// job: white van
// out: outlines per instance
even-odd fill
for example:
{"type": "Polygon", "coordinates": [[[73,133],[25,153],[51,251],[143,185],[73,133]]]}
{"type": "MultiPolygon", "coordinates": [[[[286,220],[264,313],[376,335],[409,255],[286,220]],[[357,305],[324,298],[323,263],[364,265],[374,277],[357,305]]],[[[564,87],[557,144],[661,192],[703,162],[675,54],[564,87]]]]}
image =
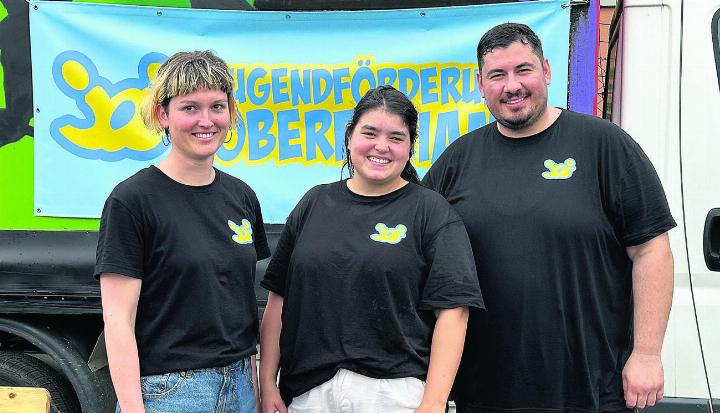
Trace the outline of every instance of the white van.
{"type": "Polygon", "coordinates": [[[673,214],[679,226],[669,233],[675,261],[675,294],[663,351],[665,374],[665,400],[651,412],[720,412],[720,275],[712,271],[720,271],[720,142],[720,0],[625,0],[618,3],[610,34],[604,116],[622,127],[639,142],[653,162],[663,182],[673,214]]]}

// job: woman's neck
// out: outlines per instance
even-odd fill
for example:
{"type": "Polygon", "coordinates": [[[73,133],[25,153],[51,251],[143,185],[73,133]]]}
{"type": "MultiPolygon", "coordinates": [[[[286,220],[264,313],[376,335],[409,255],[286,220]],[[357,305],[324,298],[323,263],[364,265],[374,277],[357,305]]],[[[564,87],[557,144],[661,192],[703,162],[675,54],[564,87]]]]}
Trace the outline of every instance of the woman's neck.
{"type": "Polygon", "coordinates": [[[212,157],[207,160],[192,160],[177,156],[171,151],[166,158],[155,165],[165,174],[172,179],[183,184],[193,186],[200,186],[207,185],[213,182],[215,178],[215,170],[212,164],[212,157]]]}
{"type": "Polygon", "coordinates": [[[369,184],[356,176],[347,180],[347,185],[349,190],[354,193],[365,196],[379,196],[387,194],[397,190],[405,186],[409,182],[404,179],[400,178],[391,182],[383,184],[369,184]]]}

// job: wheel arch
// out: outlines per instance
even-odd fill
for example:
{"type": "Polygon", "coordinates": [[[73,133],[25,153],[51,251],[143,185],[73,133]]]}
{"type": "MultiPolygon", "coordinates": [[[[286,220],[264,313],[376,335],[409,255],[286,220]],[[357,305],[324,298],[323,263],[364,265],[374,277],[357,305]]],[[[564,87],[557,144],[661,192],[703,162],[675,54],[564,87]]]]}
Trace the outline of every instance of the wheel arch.
{"type": "Polygon", "coordinates": [[[52,358],[57,365],[60,373],[71,383],[83,411],[96,412],[103,412],[108,410],[114,398],[111,386],[107,377],[91,370],[83,354],[87,354],[87,349],[81,348],[75,341],[70,339],[60,330],[48,325],[30,321],[21,321],[4,318],[0,318],[0,331],[21,338],[52,358]]]}

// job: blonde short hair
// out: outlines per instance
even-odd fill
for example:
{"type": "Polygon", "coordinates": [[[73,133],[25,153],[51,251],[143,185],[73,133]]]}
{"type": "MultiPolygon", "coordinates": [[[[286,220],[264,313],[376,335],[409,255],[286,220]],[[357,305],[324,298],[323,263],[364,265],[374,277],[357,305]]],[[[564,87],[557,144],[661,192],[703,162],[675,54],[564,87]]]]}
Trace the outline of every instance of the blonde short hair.
{"type": "Polygon", "coordinates": [[[164,129],[161,125],[157,116],[156,107],[161,104],[166,110],[171,98],[189,94],[201,89],[218,90],[226,93],[230,112],[231,130],[236,127],[239,117],[233,96],[234,81],[227,64],[211,51],[177,52],[161,65],[150,87],[150,91],[143,101],[141,108],[141,116],[146,126],[151,130],[158,133],[163,133],[164,129]]]}

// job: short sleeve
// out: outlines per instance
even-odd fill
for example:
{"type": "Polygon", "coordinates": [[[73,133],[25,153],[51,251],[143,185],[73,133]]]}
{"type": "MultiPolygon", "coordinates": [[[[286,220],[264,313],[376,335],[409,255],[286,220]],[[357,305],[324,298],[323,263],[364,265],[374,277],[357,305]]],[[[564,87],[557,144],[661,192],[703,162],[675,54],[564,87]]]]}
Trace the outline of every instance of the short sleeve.
{"type": "Polygon", "coordinates": [[[437,162],[431,166],[431,167],[422,179],[421,183],[425,187],[438,192],[438,178],[440,167],[437,162]]]}
{"type": "Polygon", "coordinates": [[[462,165],[466,165],[467,159],[472,148],[470,143],[474,140],[479,139],[477,136],[478,131],[474,131],[469,134],[461,137],[450,144],[434,163],[422,179],[422,185],[448,198],[450,194],[458,186],[458,180],[463,173],[458,172],[462,165]]]}
{"type": "Polygon", "coordinates": [[[260,284],[264,288],[283,297],[285,296],[287,275],[291,257],[293,252],[297,235],[303,222],[309,199],[315,191],[311,188],[298,203],[290,214],[283,228],[276,247],[266,271],[263,279],[260,284]]]}
{"type": "Polygon", "coordinates": [[[254,221],[252,225],[253,231],[253,240],[256,251],[257,259],[258,261],[266,258],[270,256],[270,251],[265,231],[263,218],[259,202],[257,198],[253,196],[254,205],[253,205],[255,213],[254,221]]]}
{"type": "Polygon", "coordinates": [[[429,273],[422,294],[420,308],[429,309],[467,307],[485,308],[480,288],[470,243],[463,223],[459,219],[448,223],[439,229],[424,247],[424,255],[430,267],[429,273]]]}
{"type": "Polygon", "coordinates": [[[143,236],[143,227],[140,219],[133,214],[128,207],[111,193],[104,206],[101,218],[96,256],[96,262],[94,276],[97,280],[102,273],[108,272],[124,275],[142,280],[144,263],[143,253],[144,249],[143,236]]]}
{"type": "Polygon", "coordinates": [[[295,235],[286,221],[278,241],[275,251],[265,272],[264,277],[260,285],[264,288],[281,296],[285,296],[285,289],[288,269],[291,256],[294,248],[295,235]]]}
{"type": "Polygon", "coordinates": [[[441,194],[447,196],[445,189],[448,186],[443,182],[447,179],[448,173],[447,168],[452,166],[452,162],[447,162],[447,158],[451,156],[449,152],[453,152],[449,147],[430,168],[423,178],[421,182],[423,186],[441,194]]]}
{"type": "Polygon", "coordinates": [[[611,211],[614,228],[624,246],[631,246],[641,244],[675,227],[676,223],[671,214],[661,182],[655,170],[650,161],[638,144],[628,137],[628,146],[623,170],[618,173],[619,179],[619,190],[610,192],[615,194],[611,204],[611,211]]]}

